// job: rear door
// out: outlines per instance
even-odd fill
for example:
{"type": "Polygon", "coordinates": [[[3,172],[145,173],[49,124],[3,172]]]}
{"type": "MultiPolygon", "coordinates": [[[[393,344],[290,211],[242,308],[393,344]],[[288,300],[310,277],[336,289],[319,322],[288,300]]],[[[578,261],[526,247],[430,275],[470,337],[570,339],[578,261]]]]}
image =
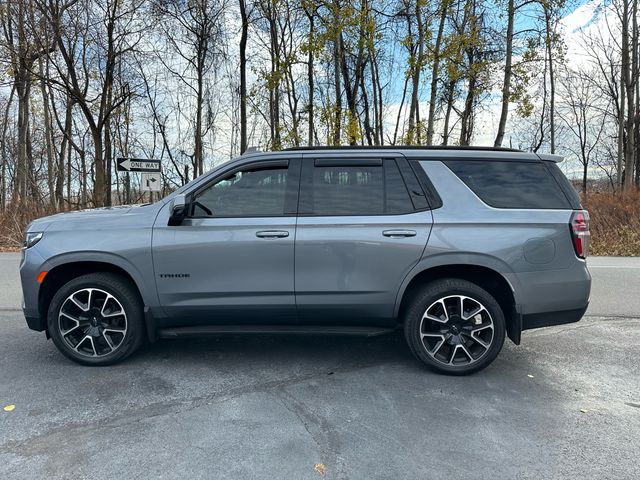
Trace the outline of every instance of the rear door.
{"type": "Polygon", "coordinates": [[[409,165],[404,157],[356,157],[346,152],[321,156],[306,155],[303,161],[295,251],[295,279],[296,301],[301,321],[329,324],[347,323],[354,324],[385,324],[392,322],[395,299],[402,280],[421,257],[431,230],[432,216],[425,198],[409,165]],[[407,180],[411,183],[412,188],[407,188],[407,180]]]}

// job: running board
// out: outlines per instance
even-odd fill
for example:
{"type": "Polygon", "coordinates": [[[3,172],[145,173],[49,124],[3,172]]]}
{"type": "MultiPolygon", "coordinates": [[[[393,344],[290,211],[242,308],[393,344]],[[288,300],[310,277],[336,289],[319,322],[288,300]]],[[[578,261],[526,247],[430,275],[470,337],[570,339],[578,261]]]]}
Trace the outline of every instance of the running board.
{"type": "Polygon", "coordinates": [[[159,338],[177,338],[209,336],[235,334],[268,334],[297,335],[343,335],[372,337],[387,334],[395,331],[395,328],[377,327],[341,326],[324,326],[282,325],[213,325],[209,326],[201,326],[166,328],[157,329],[157,334],[159,338]]]}

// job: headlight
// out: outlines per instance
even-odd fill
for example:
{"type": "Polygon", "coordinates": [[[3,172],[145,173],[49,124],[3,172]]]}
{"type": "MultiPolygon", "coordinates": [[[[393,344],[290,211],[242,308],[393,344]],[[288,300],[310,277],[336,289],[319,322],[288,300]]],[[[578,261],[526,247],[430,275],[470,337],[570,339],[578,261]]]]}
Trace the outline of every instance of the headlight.
{"type": "Polygon", "coordinates": [[[24,248],[29,248],[33,246],[41,240],[43,236],[43,232],[26,232],[23,244],[24,248]]]}

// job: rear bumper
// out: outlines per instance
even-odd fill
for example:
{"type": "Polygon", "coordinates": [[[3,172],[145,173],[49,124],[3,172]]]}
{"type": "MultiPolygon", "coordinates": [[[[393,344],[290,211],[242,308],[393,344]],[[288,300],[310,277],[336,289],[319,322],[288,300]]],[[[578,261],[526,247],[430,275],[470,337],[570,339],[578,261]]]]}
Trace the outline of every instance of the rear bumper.
{"type": "Polygon", "coordinates": [[[523,315],[522,318],[522,330],[526,330],[578,322],[582,318],[588,307],[588,303],[584,307],[576,309],[523,315]]]}
{"type": "Polygon", "coordinates": [[[517,273],[511,278],[512,284],[519,287],[515,289],[516,297],[516,303],[512,316],[512,321],[507,325],[509,337],[515,344],[520,344],[520,335],[522,331],[537,328],[572,323],[580,320],[588,307],[591,287],[591,277],[584,261],[577,261],[569,268],[558,270],[548,270],[517,273]]]}
{"type": "Polygon", "coordinates": [[[543,315],[553,315],[557,312],[562,312],[586,310],[590,298],[591,278],[584,261],[576,261],[571,268],[556,270],[548,270],[521,272],[515,275],[512,284],[520,287],[516,289],[516,302],[519,312],[525,317],[543,315]]]}

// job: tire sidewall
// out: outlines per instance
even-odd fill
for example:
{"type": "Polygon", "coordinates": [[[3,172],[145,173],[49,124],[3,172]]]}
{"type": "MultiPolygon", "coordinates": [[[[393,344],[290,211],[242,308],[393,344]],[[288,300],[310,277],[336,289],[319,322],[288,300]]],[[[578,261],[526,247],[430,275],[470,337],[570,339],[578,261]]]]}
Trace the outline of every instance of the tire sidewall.
{"type": "Polygon", "coordinates": [[[98,274],[85,275],[72,280],[61,287],[52,298],[47,315],[47,327],[53,341],[57,348],[66,356],[76,362],[86,365],[109,365],[119,362],[135,351],[142,342],[143,336],[143,323],[142,304],[134,286],[126,278],[112,274],[98,274]],[[73,293],[84,288],[96,288],[107,292],[115,297],[120,302],[127,316],[127,331],[123,342],[115,351],[103,356],[94,358],[85,356],[74,351],[61,336],[59,326],[59,312],[66,299],[73,293]]]}
{"type": "Polygon", "coordinates": [[[413,354],[426,365],[437,372],[453,375],[465,375],[476,372],[486,367],[497,357],[503,346],[506,334],[506,327],[505,318],[501,308],[493,296],[477,285],[467,281],[454,279],[448,279],[434,282],[427,285],[417,294],[407,312],[405,319],[405,337],[413,354]],[[420,332],[422,316],[429,306],[442,297],[464,295],[480,302],[488,311],[493,321],[494,327],[494,336],[490,348],[480,360],[470,365],[460,366],[447,366],[436,361],[428,354],[420,336],[420,332]]]}

